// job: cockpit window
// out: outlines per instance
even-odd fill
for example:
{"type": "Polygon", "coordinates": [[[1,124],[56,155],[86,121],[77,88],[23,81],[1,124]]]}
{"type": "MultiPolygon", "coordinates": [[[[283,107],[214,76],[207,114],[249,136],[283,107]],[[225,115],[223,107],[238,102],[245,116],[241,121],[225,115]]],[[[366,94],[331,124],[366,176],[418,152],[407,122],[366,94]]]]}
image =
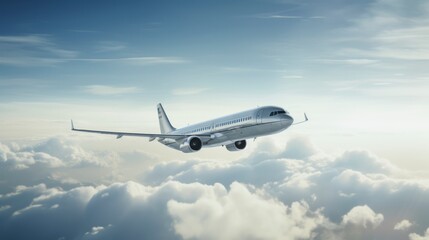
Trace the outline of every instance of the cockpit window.
{"type": "Polygon", "coordinates": [[[282,110],[278,111],[275,111],[271,112],[269,116],[274,116],[278,114],[286,114],[286,111],[282,110]]]}

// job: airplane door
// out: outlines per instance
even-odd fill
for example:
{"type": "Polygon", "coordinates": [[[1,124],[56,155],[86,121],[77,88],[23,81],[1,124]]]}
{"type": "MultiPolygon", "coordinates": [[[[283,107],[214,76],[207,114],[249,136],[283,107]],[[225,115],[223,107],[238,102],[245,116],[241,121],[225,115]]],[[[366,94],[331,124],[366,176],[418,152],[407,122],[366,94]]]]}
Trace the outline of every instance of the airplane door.
{"type": "Polygon", "coordinates": [[[263,110],[259,110],[257,113],[256,120],[257,120],[257,124],[263,123],[262,122],[262,114],[263,110]]]}

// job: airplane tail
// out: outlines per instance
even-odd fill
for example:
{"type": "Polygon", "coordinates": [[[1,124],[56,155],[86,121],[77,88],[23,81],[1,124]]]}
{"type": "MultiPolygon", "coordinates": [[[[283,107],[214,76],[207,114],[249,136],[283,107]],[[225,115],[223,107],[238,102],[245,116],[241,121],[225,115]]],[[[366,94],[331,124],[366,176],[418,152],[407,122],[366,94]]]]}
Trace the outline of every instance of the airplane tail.
{"type": "Polygon", "coordinates": [[[157,106],[158,116],[159,118],[160,130],[162,134],[167,133],[168,133],[175,130],[175,129],[171,124],[160,102],[157,106]]]}

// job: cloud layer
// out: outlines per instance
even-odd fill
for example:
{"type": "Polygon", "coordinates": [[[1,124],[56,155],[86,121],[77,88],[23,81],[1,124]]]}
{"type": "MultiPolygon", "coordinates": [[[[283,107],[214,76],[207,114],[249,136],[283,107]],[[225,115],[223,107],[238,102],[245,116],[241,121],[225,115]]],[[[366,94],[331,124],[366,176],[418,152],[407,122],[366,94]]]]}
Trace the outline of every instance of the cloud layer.
{"type": "Polygon", "coordinates": [[[5,181],[0,198],[0,239],[25,239],[32,238],[55,239],[139,239],[143,238],[160,239],[349,239],[353,238],[366,239],[424,239],[429,224],[426,204],[429,199],[428,179],[413,179],[412,173],[399,169],[388,161],[366,151],[350,150],[338,155],[324,154],[305,137],[291,139],[283,149],[277,149],[268,142],[263,143],[248,157],[236,161],[186,160],[151,162],[147,171],[130,181],[117,182],[126,178],[127,169],[119,166],[129,160],[128,167],[136,166],[136,159],[151,159],[145,154],[124,154],[112,156],[108,153],[88,152],[71,141],[63,138],[53,138],[33,146],[20,146],[16,144],[0,144],[1,170],[5,181]],[[73,174],[74,169],[86,174],[97,173],[84,181],[73,174]],[[17,182],[11,181],[12,175],[23,176],[23,172],[29,176],[17,182]],[[43,172],[45,178],[32,173],[43,172]]]}

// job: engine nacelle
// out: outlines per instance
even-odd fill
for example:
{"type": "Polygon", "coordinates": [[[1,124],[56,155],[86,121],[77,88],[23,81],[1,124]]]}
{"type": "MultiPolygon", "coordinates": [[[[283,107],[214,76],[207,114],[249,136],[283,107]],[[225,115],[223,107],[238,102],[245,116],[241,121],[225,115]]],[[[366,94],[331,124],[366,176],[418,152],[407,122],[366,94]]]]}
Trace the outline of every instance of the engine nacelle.
{"type": "Polygon", "coordinates": [[[202,147],[202,142],[200,138],[198,137],[189,137],[184,143],[180,145],[180,150],[185,153],[195,152],[200,150],[202,147]]]}
{"type": "Polygon", "coordinates": [[[243,150],[246,146],[246,140],[239,140],[241,141],[237,141],[234,143],[226,145],[227,150],[230,151],[236,151],[243,150]]]}

